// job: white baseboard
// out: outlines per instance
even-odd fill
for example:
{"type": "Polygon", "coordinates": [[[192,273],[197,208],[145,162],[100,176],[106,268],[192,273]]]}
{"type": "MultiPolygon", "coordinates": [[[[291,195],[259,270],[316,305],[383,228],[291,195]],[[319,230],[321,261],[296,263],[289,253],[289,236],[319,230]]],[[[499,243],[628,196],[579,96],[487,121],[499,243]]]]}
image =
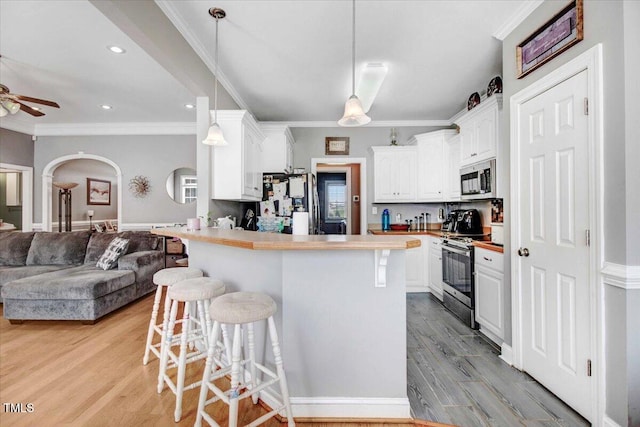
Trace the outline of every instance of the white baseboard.
{"type": "Polygon", "coordinates": [[[614,421],[605,414],[603,418],[602,426],[605,427],[622,427],[614,421]]]}
{"type": "Polygon", "coordinates": [[[429,288],[426,286],[419,286],[413,285],[415,286],[407,286],[406,289],[406,293],[427,293],[429,292],[429,288]]]}
{"type": "MultiPolygon", "coordinates": [[[[391,398],[325,397],[290,397],[293,417],[333,418],[367,418],[404,419],[411,418],[410,411],[410,404],[408,398],[391,398]]],[[[262,391],[259,398],[272,408],[278,406],[274,397],[267,392],[262,391]]]]}
{"type": "Polygon", "coordinates": [[[501,355],[498,357],[503,360],[503,361],[511,366],[513,366],[513,352],[512,347],[506,344],[507,343],[502,343],[501,348],[501,355]]]}

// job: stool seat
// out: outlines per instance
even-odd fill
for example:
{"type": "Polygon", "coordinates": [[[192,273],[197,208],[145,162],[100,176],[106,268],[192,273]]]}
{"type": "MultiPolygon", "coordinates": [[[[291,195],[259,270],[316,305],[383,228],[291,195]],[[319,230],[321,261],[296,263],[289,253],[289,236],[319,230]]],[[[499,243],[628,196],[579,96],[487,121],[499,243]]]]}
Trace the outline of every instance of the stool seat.
{"type": "Polygon", "coordinates": [[[217,298],[212,302],[209,310],[212,319],[221,323],[230,324],[239,324],[250,323],[269,318],[276,312],[277,308],[275,301],[267,295],[253,292],[235,292],[223,295],[217,298]]]}
{"type": "Polygon", "coordinates": [[[203,273],[200,269],[189,267],[175,267],[163,269],[155,273],[153,277],[153,283],[160,286],[170,286],[180,281],[192,278],[202,277],[203,273]]]}
{"type": "Polygon", "coordinates": [[[181,301],[191,301],[208,300],[224,294],[225,290],[225,286],[222,281],[208,277],[197,277],[180,281],[171,286],[168,291],[170,299],[181,301]]]}

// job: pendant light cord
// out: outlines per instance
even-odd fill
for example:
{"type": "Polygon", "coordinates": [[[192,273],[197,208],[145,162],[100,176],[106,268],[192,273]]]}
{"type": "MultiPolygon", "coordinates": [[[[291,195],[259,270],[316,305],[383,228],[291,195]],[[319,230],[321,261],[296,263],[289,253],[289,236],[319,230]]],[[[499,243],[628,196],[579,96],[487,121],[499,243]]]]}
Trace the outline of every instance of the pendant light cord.
{"type": "Polygon", "coordinates": [[[218,124],[217,123],[217,103],[218,81],[217,77],[218,71],[218,24],[219,18],[215,17],[216,22],[215,45],[215,55],[214,62],[215,60],[214,73],[214,78],[215,82],[214,89],[214,123],[218,124]]]}
{"type": "Polygon", "coordinates": [[[352,95],[356,96],[355,95],[355,54],[356,56],[355,49],[355,33],[356,35],[355,29],[356,21],[355,17],[356,11],[355,4],[355,0],[351,3],[353,4],[352,23],[352,95]]]}

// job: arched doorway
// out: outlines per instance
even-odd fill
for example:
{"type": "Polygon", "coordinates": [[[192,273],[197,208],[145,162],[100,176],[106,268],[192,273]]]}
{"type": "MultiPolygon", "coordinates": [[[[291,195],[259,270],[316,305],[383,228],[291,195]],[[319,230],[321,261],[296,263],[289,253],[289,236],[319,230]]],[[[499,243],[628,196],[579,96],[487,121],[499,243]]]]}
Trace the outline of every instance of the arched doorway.
{"type": "Polygon", "coordinates": [[[111,160],[104,157],[80,152],[80,153],[60,157],[53,160],[44,167],[42,177],[42,230],[47,231],[52,231],[52,205],[53,179],[54,171],[60,166],[71,161],[84,159],[94,160],[108,164],[114,168],[117,185],[116,195],[117,205],[117,218],[118,224],[122,223],[122,173],[120,167],[111,160]]]}

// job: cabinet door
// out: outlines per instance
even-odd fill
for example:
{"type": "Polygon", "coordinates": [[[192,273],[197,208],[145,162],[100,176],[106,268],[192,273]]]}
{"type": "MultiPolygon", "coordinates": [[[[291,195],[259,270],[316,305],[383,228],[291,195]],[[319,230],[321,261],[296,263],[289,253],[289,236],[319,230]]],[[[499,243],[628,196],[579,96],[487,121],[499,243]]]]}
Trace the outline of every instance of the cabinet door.
{"type": "Polygon", "coordinates": [[[429,286],[432,293],[441,300],[443,299],[442,272],[442,252],[439,239],[431,239],[429,246],[429,286]]]}
{"type": "Polygon", "coordinates": [[[470,164],[475,163],[476,152],[475,141],[475,130],[473,120],[468,122],[461,123],[460,128],[460,135],[461,165],[466,165],[470,164]]]}
{"type": "Polygon", "coordinates": [[[417,248],[413,248],[406,250],[406,255],[405,259],[406,267],[406,288],[407,292],[421,292],[425,290],[422,264],[423,260],[423,250],[422,246],[417,248]]]}
{"type": "Polygon", "coordinates": [[[403,201],[415,201],[417,194],[417,160],[416,153],[412,151],[402,151],[404,152],[393,153],[392,170],[392,174],[391,181],[393,186],[394,200],[403,201]]]}
{"type": "Polygon", "coordinates": [[[375,201],[393,200],[395,197],[394,183],[392,179],[395,181],[394,173],[395,163],[392,153],[374,153],[374,197],[375,201]]]}
{"type": "Polygon", "coordinates": [[[261,152],[261,143],[258,139],[257,135],[248,128],[244,128],[245,132],[242,157],[243,157],[242,171],[243,183],[243,196],[249,199],[259,200],[261,197],[261,170],[260,166],[261,152]]]}
{"type": "Polygon", "coordinates": [[[418,189],[417,197],[419,201],[443,201],[443,190],[444,154],[443,137],[439,135],[432,138],[420,140],[418,144],[418,150],[419,168],[417,185],[418,189]]]}
{"type": "Polygon", "coordinates": [[[474,162],[486,160],[496,156],[497,128],[498,108],[490,108],[478,115],[475,121],[475,151],[474,162]]]}
{"type": "Polygon", "coordinates": [[[447,168],[446,174],[444,174],[446,181],[444,199],[448,201],[457,201],[461,199],[460,180],[460,171],[461,143],[460,136],[457,135],[445,143],[446,162],[447,168]]]}
{"type": "Polygon", "coordinates": [[[286,154],[285,152],[286,162],[285,160],[286,169],[289,173],[293,173],[293,144],[288,140],[286,140],[285,145],[286,154]]]}
{"type": "Polygon", "coordinates": [[[475,319],[480,324],[482,329],[486,329],[500,339],[504,338],[503,294],[504,282],[504,274],[477,264],[476,263],[475,282],[475,319]]]}

